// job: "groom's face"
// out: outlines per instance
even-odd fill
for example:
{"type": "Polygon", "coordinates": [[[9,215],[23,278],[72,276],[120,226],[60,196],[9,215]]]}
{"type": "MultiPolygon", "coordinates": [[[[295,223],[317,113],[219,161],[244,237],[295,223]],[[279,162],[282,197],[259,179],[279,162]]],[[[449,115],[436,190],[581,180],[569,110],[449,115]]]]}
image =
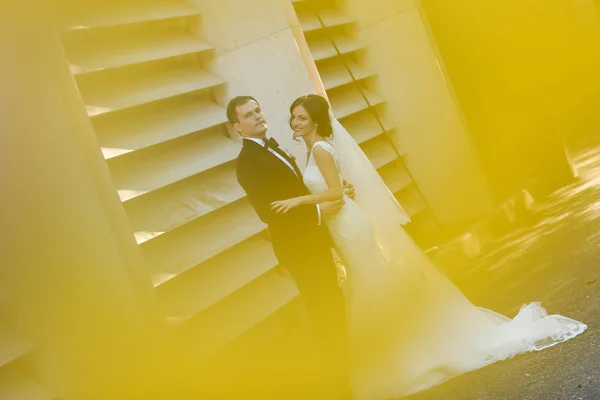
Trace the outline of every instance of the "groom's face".
{"type": "Polygon", "coordinates": [[[236,109],[238,122],[234,123],[233,126],[242,137],[259,138],[264,137],[268,128],[266,119],[259,104],[252,100],[236,107],[236,109]]]}

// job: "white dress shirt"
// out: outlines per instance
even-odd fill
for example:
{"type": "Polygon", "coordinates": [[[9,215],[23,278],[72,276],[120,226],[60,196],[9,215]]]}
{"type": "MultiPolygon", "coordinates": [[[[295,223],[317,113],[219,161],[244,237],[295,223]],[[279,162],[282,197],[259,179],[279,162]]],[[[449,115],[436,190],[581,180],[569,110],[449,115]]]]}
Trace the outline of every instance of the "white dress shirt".
{"type": "MultiPolygon", "coordinates": [[[[270,152],[283,162],[293,171],[296,176],[300,179],[293,166],[282,156],[274,150],[268,146],[267,150],[270,152]]],[[[257,138],[249,138],[245,137],[242,139],[246,140],[250,140],[262,146],[263,147],[265,147],[265,143],[263,139],[257,138]]],[[[316,208],[317,206],[318,216],[318,225],[321,225],[321,211],[319,206],[317,203],[316,208]]]]}

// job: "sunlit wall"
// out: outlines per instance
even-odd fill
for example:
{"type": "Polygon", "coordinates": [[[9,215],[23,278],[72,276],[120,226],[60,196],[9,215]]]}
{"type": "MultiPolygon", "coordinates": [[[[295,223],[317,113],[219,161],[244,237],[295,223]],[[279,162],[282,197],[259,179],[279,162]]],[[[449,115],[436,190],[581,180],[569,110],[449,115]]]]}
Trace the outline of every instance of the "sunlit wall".
{"type": "Polygon", "coordinates": [[[562,145],[570,136],[595,129],[592,110],[600,92],[600,81],[596,74],[598,62],[598,29],[597,18],[591,3],[562,1],[459,1],[424,0],[422,4],[449,75],[469,125],[487,177],[496,200],[501,200],[524,186],[542,192],[555,188],[568,180],[571,174],[562,145]]]}

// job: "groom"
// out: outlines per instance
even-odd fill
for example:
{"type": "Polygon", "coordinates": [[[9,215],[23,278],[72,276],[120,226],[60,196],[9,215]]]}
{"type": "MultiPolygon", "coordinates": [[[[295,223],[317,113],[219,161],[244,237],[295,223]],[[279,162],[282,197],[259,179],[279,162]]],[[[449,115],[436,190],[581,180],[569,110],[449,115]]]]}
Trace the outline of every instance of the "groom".
{"type": "MultiPolygon", "coordinates": [[[[346,379],[346,349],[345,304],[339,286],[328,233],[322,223],[322,216],[335,214],[344,204],[343,200],[315,205],[299,206],[284,214],[277,214],[271,210],[271,202],[309,194],[303,183],[301,173],[295,161],[279,148],[277,142],[271,138],[267,139],[267,121],[257,100],[250,96],[239,96],[230,100],[227,109],[227,117],[232,126],[243,137],[243,146],[237,160],[237,178],[261,220],[268,225],[269,234],[279,266],[291,274],[303,299],[311,327],[316,339],[316,344],[325,363],[322,367],[326,374],[321,376],[324,383],[333,384],[339,389],[335,398],[323,392],[323,399],[349,399],[349,390],[346,379]]],[[[345,185],[352,195],[352,185],[345,185]]]]}

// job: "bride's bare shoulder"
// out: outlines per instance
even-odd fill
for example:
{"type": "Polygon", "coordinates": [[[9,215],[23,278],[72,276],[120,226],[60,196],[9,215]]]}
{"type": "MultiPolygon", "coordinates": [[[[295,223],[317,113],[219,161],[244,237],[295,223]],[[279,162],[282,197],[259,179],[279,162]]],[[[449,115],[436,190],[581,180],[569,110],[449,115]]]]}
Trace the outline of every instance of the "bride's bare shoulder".
{"type": "Polygon", "coordinates": [[[314,144],[313,148],[315,148],[319,147],[325,150],[331,154],[333,154],[332,155],[336,153],[334,146],[328,142],[324,141],[318,141],[314,144]]]}

